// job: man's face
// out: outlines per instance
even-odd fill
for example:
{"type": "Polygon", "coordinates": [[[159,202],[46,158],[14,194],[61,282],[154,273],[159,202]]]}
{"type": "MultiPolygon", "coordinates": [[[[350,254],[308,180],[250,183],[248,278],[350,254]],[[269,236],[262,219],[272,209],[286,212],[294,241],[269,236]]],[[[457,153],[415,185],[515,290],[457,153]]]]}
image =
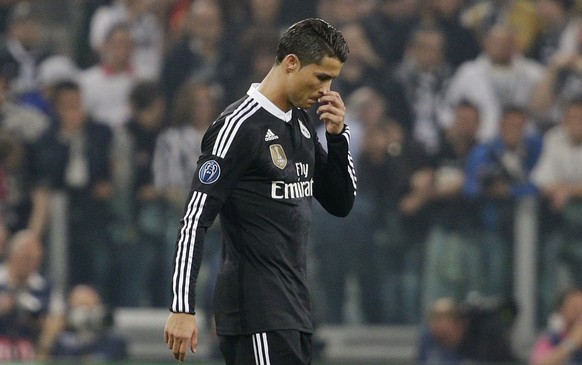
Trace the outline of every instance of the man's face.
{"type": "Polygon", "coordinates": [[[56,98],[55,109],[56,112],[61,121],[61,126],[65,129],[70,131],[79,129],[82,126],[86,116],[82,102],[81,93],[76,90],[68,90],[64,91],[61,91],[60,95],[56,98]]]}
{"type": "Polygon", "coordinates": [[[336,58],[324,57],[319,64],[314,63],[304,66],[299,67],[294,71],[290,75],[287,92],[287,97],[290,104],[296,107],[307,109],[313,106],[323,94],[326,91],[330,90],[332,80],[338,77],[342,67],[343,63],[336,58]]]}

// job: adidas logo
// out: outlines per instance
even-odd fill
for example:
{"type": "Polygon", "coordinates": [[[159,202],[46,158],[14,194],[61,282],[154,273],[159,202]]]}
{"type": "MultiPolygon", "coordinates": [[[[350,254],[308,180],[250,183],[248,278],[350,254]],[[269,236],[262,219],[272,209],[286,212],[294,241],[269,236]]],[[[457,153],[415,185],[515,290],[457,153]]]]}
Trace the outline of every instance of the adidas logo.
{"type": "Polygon", "coordinates": [[[275,134],[269,129],[268,129],[265,136],[265,141],[270,141],[275,140],[280,138],[275,134]]]}

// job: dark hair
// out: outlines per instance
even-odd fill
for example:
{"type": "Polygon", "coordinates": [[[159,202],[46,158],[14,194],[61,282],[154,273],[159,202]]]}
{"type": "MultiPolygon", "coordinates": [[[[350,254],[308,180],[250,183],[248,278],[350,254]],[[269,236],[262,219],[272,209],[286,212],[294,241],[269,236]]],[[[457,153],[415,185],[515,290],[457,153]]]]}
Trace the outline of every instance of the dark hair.
{"type": "Polygon", "coordinates": [[[347,60],[349,49],[347,44],[341,32],[328,23],[321,19],[317,18],[308,18],[294,24],[287,29],[281,38],[277,50],[277,63],[281,63],[285,56],[291,54],[295,54],[304,66],[314,63],[319,64],[325,56],[336,58],[343,63],[347,60]]]}
{"type": "Polygon", "coordinates": [[[564,109],[567,109],[571,107],[580,106],[582,106],[582,95],[576,95],[568,100],[566,104],[566,108],[564,109]]]}
{"type": "Polygon", "coordinates": [[[478,106],[474,103],[471,101],[467,99],[462,99],[457,103],[456,108],[457,109],[464,107],[470,108],[474,110],[479,114],[480,114],[480,110],[478,106]]]}
{"type": "Polygon", "coordinates": [[[129,98],[132,105],[138,110],[143,110],[150,106],[158,99],[163,97],[159,83],[154,81],[143,81],[136,84],[131,91],[129,98]]]}
{"type": "Polygon", "coordinates": [[[502,116],[505,116],[509,114],[522,114],[522,115],[527,117],[529,114],[528,110],[524,107],[519,105],[507,105],[503,107],[502,112],[502,116]]]}
{"type": "Polygon", "coordinates": [[[53,92],[55,95],[58,94],[63,91],[81,91],[80,86],[77,82],[69,80],[64,80],[59,82],[54,85],[53,92]]]}

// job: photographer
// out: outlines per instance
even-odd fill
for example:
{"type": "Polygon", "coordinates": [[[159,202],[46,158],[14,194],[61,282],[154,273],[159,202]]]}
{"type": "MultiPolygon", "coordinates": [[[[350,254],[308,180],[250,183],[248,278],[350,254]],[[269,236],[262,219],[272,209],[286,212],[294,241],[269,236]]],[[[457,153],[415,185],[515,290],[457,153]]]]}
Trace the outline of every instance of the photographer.
{"type": "Polygon", "coordinates": [[[435,301],[428,314],[428,322],[426,328],[421,335],[418,357],[421,364],[459,364],[467,362],[488,363],[510,362],[516,359],[510,348],[509,329],[512,321],[515,317],[516,309],[512,303],[508,303],[493,301],[489,303],[483,300],[471,302],[460,303],[451,298],[444,297],[435,301]]]}
{"type": "Polygon", "coordinates": [[[479,204],[480,216],[484,230],[483,251],[484,277],[488,278],[484,291],[486,295],[501,296],[510,296],[512,291],[511,267],[513,247],[513,221],[515,206],[519,199],[533,194],[537,194],[537,190],[530,178],[530,173],[540,156],[542,145],[540,135],[527,133],[528,115],[524,108],[509,106],[502,111],[499,134],[490,142],[477,145],[469,156],[466,169],[465,194],[479,204]]]}
{"type": "Polygon", "coordinates": [[[50,285],[38,272],[41,265],[43,252],[39,237],[31,231],[20,231],[15,234],[9,244],[6,262],[0,266],[0,362],[12,360],[31,360],[37,357],[38,349],[47,337],[46,319],[49,312],[50,290],[50,285]]]}

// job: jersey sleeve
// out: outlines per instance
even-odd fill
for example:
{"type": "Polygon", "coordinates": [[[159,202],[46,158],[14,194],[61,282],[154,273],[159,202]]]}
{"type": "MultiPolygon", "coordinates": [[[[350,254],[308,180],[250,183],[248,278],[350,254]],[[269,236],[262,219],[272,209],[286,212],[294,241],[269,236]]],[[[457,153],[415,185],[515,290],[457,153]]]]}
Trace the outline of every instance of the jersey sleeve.
{"type": "Polygon", "coordinates": [[[248,129],[239,124],[233,124],[232,118],[228,117],[214,123],[209,129],[202,140],[202,153],[198,161],[196,170],[192,180],[191,188],[179,229],[174,258],[174,268],[172,278],[173,301],[170,308],[171,312],[195,313],[195,291],[197,278],[202,259],[206,229],[211,226],[222,206],[251,162],[254,147],[248,129]]]}
{"type": "Polygon", "coordinates": [[[349,127],[345,125],[343,131],[337,135],[333,135],[326,133],[327,145],[327,153],[316,137],[315,148],[315,164],[314,193],[315,197],[328,212],[336,216],[344,217],[349,213],[353,205],[356,193],[357,180],[353,160],[349,148],[350,132],[349,127]]]}

